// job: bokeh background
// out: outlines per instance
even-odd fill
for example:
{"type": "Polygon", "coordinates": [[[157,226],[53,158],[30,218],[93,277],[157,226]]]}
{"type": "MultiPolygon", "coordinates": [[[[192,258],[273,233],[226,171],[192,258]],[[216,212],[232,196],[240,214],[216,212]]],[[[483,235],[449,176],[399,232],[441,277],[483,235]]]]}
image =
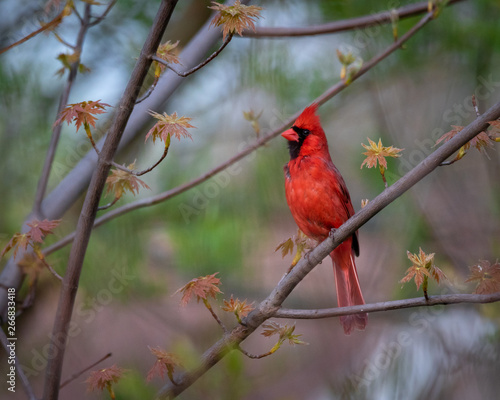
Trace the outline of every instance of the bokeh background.
{"type": "MultiPolygon", "coordinates": [[[[155,360],[147,348],[159,346],[178,355],[186,368],[195,365],[200,356],[222,333],[203,305],[194,302],[181,309],[176,290],[194,277],[219,272],[224,293],[213,306],[232,295],[255,303],[265,298],[287,269],[292,258],[283,258],[274,248],[297,231],[284,199],[282,166],[289,160],[285,141],[280,136],[221,175],[162,204],[130,213],[95,230],[87,254],[74,316],[75,334],[70,341],[64,366],[63,380],[112,351],[113,356],[99,367],[117,364],[129,371],[115,389],[119,399],[151,399],[163,383],[157,378],[147,385],[145,376],[155,360]]],[[[261,360],[250,360],[233,352],[178,398],[185,399],[443,399],[492,399],[500,389],[499,305],[493,304],[412,309],[371,314],[366,331],[345,337],[337,319],[292,321],[308,346],[283,346],[275,355],[261,360]]],[[[470,99],[476,93],[482,111],[500,100],[500,6],[497,0],[464,1],[447,8],[402,48],[319,109],[334,161],[344,176],[357,211],[363,199],[372,199],[384,189],[377,170],[360,169],[366,137],[404,149],[401,159],[389,160],[388,182],[393,183],[434,150],[435,140],[453,125],[467,125],[475,118],[470,99]]],[[[236,37],[215,61],[186,80],[158,112],[176,112],[193,118],[192,141],[173,142],[167,159],[145,179],[152,191],[142,190],[139,198],[165,191],[196,177],[219,164],[256,139],[256,133],[242,115],[244,111],[262,112],[260,123],[263,133],[276,127],[339,80],[340,67],[335,49],[350,50],[366,61],[394,41],[390,24],[343,33],[299,38],[253,39],[236,37]]],[[[473,149],[460,162],[437,170],[376,216],[360,230],[361,254],[357,262],[364,297],[368,303],[421,296],[412,283],[402,287],[399,282],[410,265],[405,251],[435,253],[435,262],[450,278],[445,285],[430,284],[430,294],[473,292],[475,285],[465,284],[469,268],[480,260],[496,261],[500,254],[500,160],[498,146],[482,154],[473,149]]],[[[64,80],[57,77],[58,54],[67,50],[52,36],[42,35],[0,56],[0,244],[2,248],[30,211],[64,80]]],[[[69,101],[98,100],[117,105],[160,1],[119,0],[105,22],[90,30],[81,60],[92,72],[78,77],[69,101]]],[[[35,304],[18,319],[18,355],[39,394],[42,387],[47,348],[59,292],[59,282],[45,272],[38,281],[35,304]]],[[[265,8],[257,25],[298,27],[369,14],[408,4],[402,1],[269,1],[257,3],[265,8]]],[[[284,305],[295,308],[334,307],[336,297],[330,260],[323,261],[297,288],[284,305]]],[[[1,1],[1,48],[38,28],[44,2],[1,1]]],[[[185,45],[210,16],[207,1],[187,0],[178,3],[165,38],[185,45]]],[[[84,133],[65,126],[50,182],[52,189],[90,147],[84,133]]],[[[143,141],[150,124],[117,160],[148,167],[163,150],[143,141]]],[[[61,399],[107,398],[107,394],[87,393],[85,374],[61,390],[61,399]]],[[[66,214],[51,243],[74,229],[83,198],[66,214]]],[[[242,346],[256,355],[273,347],[274,340],[254,334],[242,346]]],[[[64,274],[69,247],[52,254],[48,260],[60,274],[64,274]]],[[[58,32],[70,41],[75,36],[77,20],[70,16],[58,32]]],[[[405,31],[419,20],[419,16],[399,21],[400,33],[405,31]]],[[[0,373],[8,370],[4,353],[0,355],[0,373]]],[[[231,315],[219,314],[228,325],[236,323],[231,315]]],[[[8,398],[24,398],[19,380],[16,395],[8,398]]],[[[130,194],[118,204],[134,200],[130,194]]],[[[102,131],[106,125],[105,115],[100,120],[102,131]]]]}

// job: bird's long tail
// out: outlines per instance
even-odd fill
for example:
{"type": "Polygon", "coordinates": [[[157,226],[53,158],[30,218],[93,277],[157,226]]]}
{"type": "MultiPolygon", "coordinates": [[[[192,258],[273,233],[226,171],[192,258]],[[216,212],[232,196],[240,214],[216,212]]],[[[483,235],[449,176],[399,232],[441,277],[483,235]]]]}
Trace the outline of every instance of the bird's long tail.
{"type": "MultiPolygon", "coordinates": [[[[350,240],[344,242],[330,254],[333,262],[337,292],[338,306],[341,307],[365,304],[360,287],[350,240]]],[[[339,317],[345,333],[347,336],[355,329],[364,330],[366,326],[368,315],[365,313],[339,317]]]]}

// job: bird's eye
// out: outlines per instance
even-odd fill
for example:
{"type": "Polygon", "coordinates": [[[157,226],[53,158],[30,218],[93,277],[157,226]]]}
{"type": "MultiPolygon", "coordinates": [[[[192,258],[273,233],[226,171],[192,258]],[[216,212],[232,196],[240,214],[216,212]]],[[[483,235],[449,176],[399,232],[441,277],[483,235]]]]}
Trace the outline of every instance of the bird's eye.
{"type": "Polygon", "coordinates": [[[293,126],[292,129],[298,134],[300,138],[305,139],[310,133],[310,131],[306,129],[299,128],[295,126],[293,126]]]}

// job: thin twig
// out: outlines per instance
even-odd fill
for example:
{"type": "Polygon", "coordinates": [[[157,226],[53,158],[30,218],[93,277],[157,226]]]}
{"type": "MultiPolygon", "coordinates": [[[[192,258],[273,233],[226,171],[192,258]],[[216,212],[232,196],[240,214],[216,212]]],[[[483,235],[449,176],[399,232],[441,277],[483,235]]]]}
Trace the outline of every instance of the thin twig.
{"type": "Polygon", "coordinates": [[[105,19],[108,14],[111,10],[112,8],[115,4],[117,0],[112,0],[107,6],[105,10],[100,16],[94,17],[96,19],[90,23],[90,26],[93,26],[99,23],[104,19],[105,19]]]}
{"type": "Polygon", "coordinates": [[[84,369],[76,373],[75,373],[60,385],[59,389],[61,389],[80,376],[89,370],[112,356],[112,353],[108,353],[103,357],[96,362],[92,364],[84,369]]]}
{"type": "MultiPolygon", "coordinates": [[[[18,360],[17,354],[14,358],[16,372],[20,379],[23,387],[29,400],[37,400],[37,397],[35,395],[30,383],[21,366],[19,359],[18,360]]],[[[7,346],[9,345],[9,341],[3,329],[0,329],[0,340],[7,354],[8,358],[12,357],[11,353],[11,349],[7,346]]]]}
{"type": "Polygon", "coordinates": [[[228,331],[227,327],[225,326],[213,309],[207,299],[204,298],[202,299],[205,306],[210,312],[213,317],[221,327],[224,333],[227,333],[228,331]]]}
{"type": "MultiPolygon", "coordinates": [[[[83,23],[84,18],[80,15],[80,14],[77,8],[73,5],[72,8],[74,14],[79,20],[82,25],[83,23]]],[[[89,2],[88,4],[90,4],[89,2]]]]}
{"type": "Polygon", "coordinates": [[[105,210],[113,206],[120,198],[121,197],[115,197],[112,202],[109,203],[103,206],[98,207],[97,211],[100,211],[105,210]]]}
{"type": "Polygon", "coordinates": [[[223,49],[228,45],[234,35],[231,32],[226,38],[220,48],[210,55],[207,59],[196,66],[187,71],[183,72],[179,72],[172,67],[167,62],[155,55],[151,56],[152,60],[153,60],[164,65],[175,73],[181,77],[186,77],[192,74],[200,69],[206,65],[222,52],[223,49]]]}
{"type": "Polygon", "coordinates": [[[40,255],[43,257],[39,257],[39,258],[44,265],[58,280],[62,282],[63,281],[63,277],[60,276],[47,262],[43,256],[43,254],[40,255]]]}
{"type": "Polygon", "coordinates": [[[136,105],[142,102],[148,98],[150,97],[156,87],[157,84],[159,80],[159,76],[155,76],[153,84],[150,86],[146,92],[140,99],[136,100],[136,105]]]}
{"type": "Polygon", "coordinates": [[[250,353],[243,349],[238,345],[234,347],[247,357],[253,359],[261,359],[265,357],[269,356],[275,353],[275,352],[271,350],[271,351],[259,355],[255,355],[250,353]]]}
{"type": "Polygon", "coordinates": [[[164,152],[158,161],[150,167],[141,171],[138,171],[132,170],[117,163],[113,161],[110,164],[116,168],[129,173],[135,176],[141,176],[151,171],[155,168],[165,159],[168,154],[169,146],[165,146],[164,152]]]}
{"type": "MultiPolygon", "coordinates": [[[[252,38],[277,38],[288,37],[307,36],[334,33],[364,28],[372,26],[391,23],[396,14],[399,19],[403,19],[428,12],[428,1],[418,3],[407,5],[391,11],[385,11],[370,15],[326,23],[326,24],[303,27],[258,27],[254,30],[248,29],[243,32],[243,37],[252,38]]],[[[446,4],[449,5],[463,0],[451,0],[446,4]]]]}
{"type": "Polygon", "coordinates": [[[52,32],[58,41],[66,46],[70,48],[74,51],[78,50],[77,49],[77,46],[71,44],[61,37],[57,32],[53,31],[52,32]]]}

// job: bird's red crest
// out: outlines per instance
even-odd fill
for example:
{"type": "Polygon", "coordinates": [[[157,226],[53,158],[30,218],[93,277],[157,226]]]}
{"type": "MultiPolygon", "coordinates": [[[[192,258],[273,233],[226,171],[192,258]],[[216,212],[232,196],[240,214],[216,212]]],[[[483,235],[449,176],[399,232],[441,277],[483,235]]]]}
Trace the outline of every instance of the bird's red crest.
{"type": "Polygon", "coordinates": [[[321,129],[321,125],[319,116],[316,113],[318,106],[315,102],[306,108],[305,108],[301,115],[296,120],[294,125],[299,128],[306,129],[311,131],[315,131],[321,129]]]}

